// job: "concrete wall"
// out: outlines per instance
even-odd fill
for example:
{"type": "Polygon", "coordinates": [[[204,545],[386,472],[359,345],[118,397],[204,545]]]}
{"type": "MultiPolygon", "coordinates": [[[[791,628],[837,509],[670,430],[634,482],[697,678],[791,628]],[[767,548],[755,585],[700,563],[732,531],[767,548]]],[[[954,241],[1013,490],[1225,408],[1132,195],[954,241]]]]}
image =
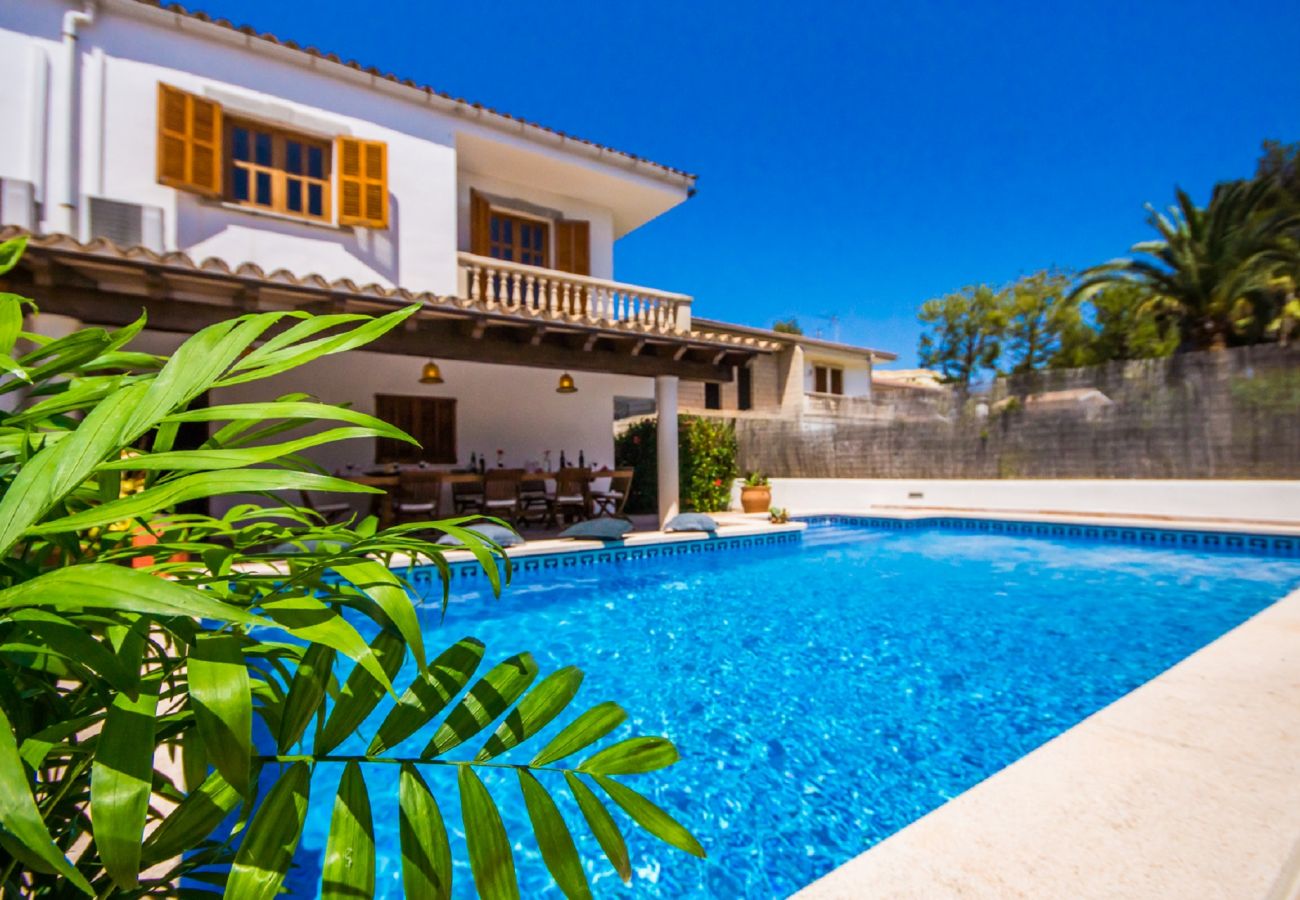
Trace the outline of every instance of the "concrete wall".
{"type": "Polygon", "coordinates": [[[1046,480],[858,479],[777,478],[772,480],[773,505],[798,513],[825,512],[859,512],[942,507],[957,509],[1014,512],[1067,512],[1271,520],[1300,523],[1300,481],[1126,480],[1046,480]]]}

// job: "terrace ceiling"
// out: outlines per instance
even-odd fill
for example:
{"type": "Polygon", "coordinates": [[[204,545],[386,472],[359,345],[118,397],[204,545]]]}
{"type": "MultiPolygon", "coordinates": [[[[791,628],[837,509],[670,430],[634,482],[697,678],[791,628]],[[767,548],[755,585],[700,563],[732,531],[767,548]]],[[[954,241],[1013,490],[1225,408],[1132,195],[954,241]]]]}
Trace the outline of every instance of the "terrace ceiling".
{"type": "MultiPolygon", "coordinates": [[[[779,342],[701,331],[674,333],[630,325],[487,309],[468,300],[311,275],[297,276],[282,269],[269,273],[249,262],[235,267],[215,258],[196,262],[182,252],[159,253],[140,247],[123,248],[101,238],[84,243],[63,235],[30,235],[28,249],[18,266],[0,279],[0,289],[31,297],[44,312],[71,316],[88,323],[121,326],[146,313],[151,330],[192,333],[207,325],[245,312],[296,309],[318,313],[341,312],[382,313],[418,302],[422,309],[400,330],[389,333],[366,350],[419,357],[642,376],[670,375],[701,381],[731,381],[734,367],[749,364],[756,356],[781,349],[779,342]]],[[[0,240],[27,233],[11,227],[0,229],[0,240]]]]}

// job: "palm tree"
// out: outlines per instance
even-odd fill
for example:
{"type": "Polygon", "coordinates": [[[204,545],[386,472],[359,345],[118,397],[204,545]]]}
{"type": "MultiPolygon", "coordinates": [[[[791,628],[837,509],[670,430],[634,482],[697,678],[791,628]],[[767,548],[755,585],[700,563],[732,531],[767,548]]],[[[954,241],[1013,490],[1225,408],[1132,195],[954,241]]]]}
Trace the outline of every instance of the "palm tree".
{"type": "Polygon", "coordinates": [[[1148,205],[1148,223],[1159,232],[1160,239],[1136,243],[1130,250],[1140,258],[1120,259],[1087,270],[1071,296],[1085,298],[1106,287],[1121,284],[1137,286],[1146,294],[1148,311],[1174,316],[1179,321],[1182,350],[1225,346],[1232,337],[1259,330],[1255,327],[1277,289],[1278,273],[1295,265],[1295,237],[1300,234],[1300,212],[1293,207],[1278,207],[1271,185],[1261,180],[1225,182],[1217,185],[1206,208],[1197,207],[1185,191],[1177,190],[1177,204],[1164,214],[1148,205]]]}

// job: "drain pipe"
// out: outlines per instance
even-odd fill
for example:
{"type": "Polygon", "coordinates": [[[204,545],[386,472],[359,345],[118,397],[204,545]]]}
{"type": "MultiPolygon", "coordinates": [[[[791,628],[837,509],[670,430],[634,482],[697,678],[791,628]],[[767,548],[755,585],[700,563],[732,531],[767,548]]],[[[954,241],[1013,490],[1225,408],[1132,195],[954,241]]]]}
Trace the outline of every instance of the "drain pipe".
{"type": "Polygon", "coordinates": [[[66,154],[61,171],[56,166],[51,180],[53,216],[50,222],[52,230],[77,237],[80,231],[78,218],[80,150],[80,98],[81,90],[80,55],[78,41],[80,28],[91,25],[95,19],[93,0],[88,0],[83,10],[69,10],[64,15],[62,25],[63,63],[63,104],[66,154]]]}

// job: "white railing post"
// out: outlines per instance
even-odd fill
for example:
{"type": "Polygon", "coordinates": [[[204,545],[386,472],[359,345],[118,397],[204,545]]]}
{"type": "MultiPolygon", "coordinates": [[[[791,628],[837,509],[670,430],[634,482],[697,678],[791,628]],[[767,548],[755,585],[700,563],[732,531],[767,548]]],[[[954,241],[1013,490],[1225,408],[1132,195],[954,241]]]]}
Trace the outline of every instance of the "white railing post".
{"type": "Polygon", "coordinates": [[[583,320],[589,322],[631,326],[635,329],[682,333],[690,330],[690,296],[662,292],[587,276],[577,275],[466,253],[459,253],[457,285],[461,299],[492,309],[504,308],[512,312],[525,311],[530,315],[583,320]]]}

